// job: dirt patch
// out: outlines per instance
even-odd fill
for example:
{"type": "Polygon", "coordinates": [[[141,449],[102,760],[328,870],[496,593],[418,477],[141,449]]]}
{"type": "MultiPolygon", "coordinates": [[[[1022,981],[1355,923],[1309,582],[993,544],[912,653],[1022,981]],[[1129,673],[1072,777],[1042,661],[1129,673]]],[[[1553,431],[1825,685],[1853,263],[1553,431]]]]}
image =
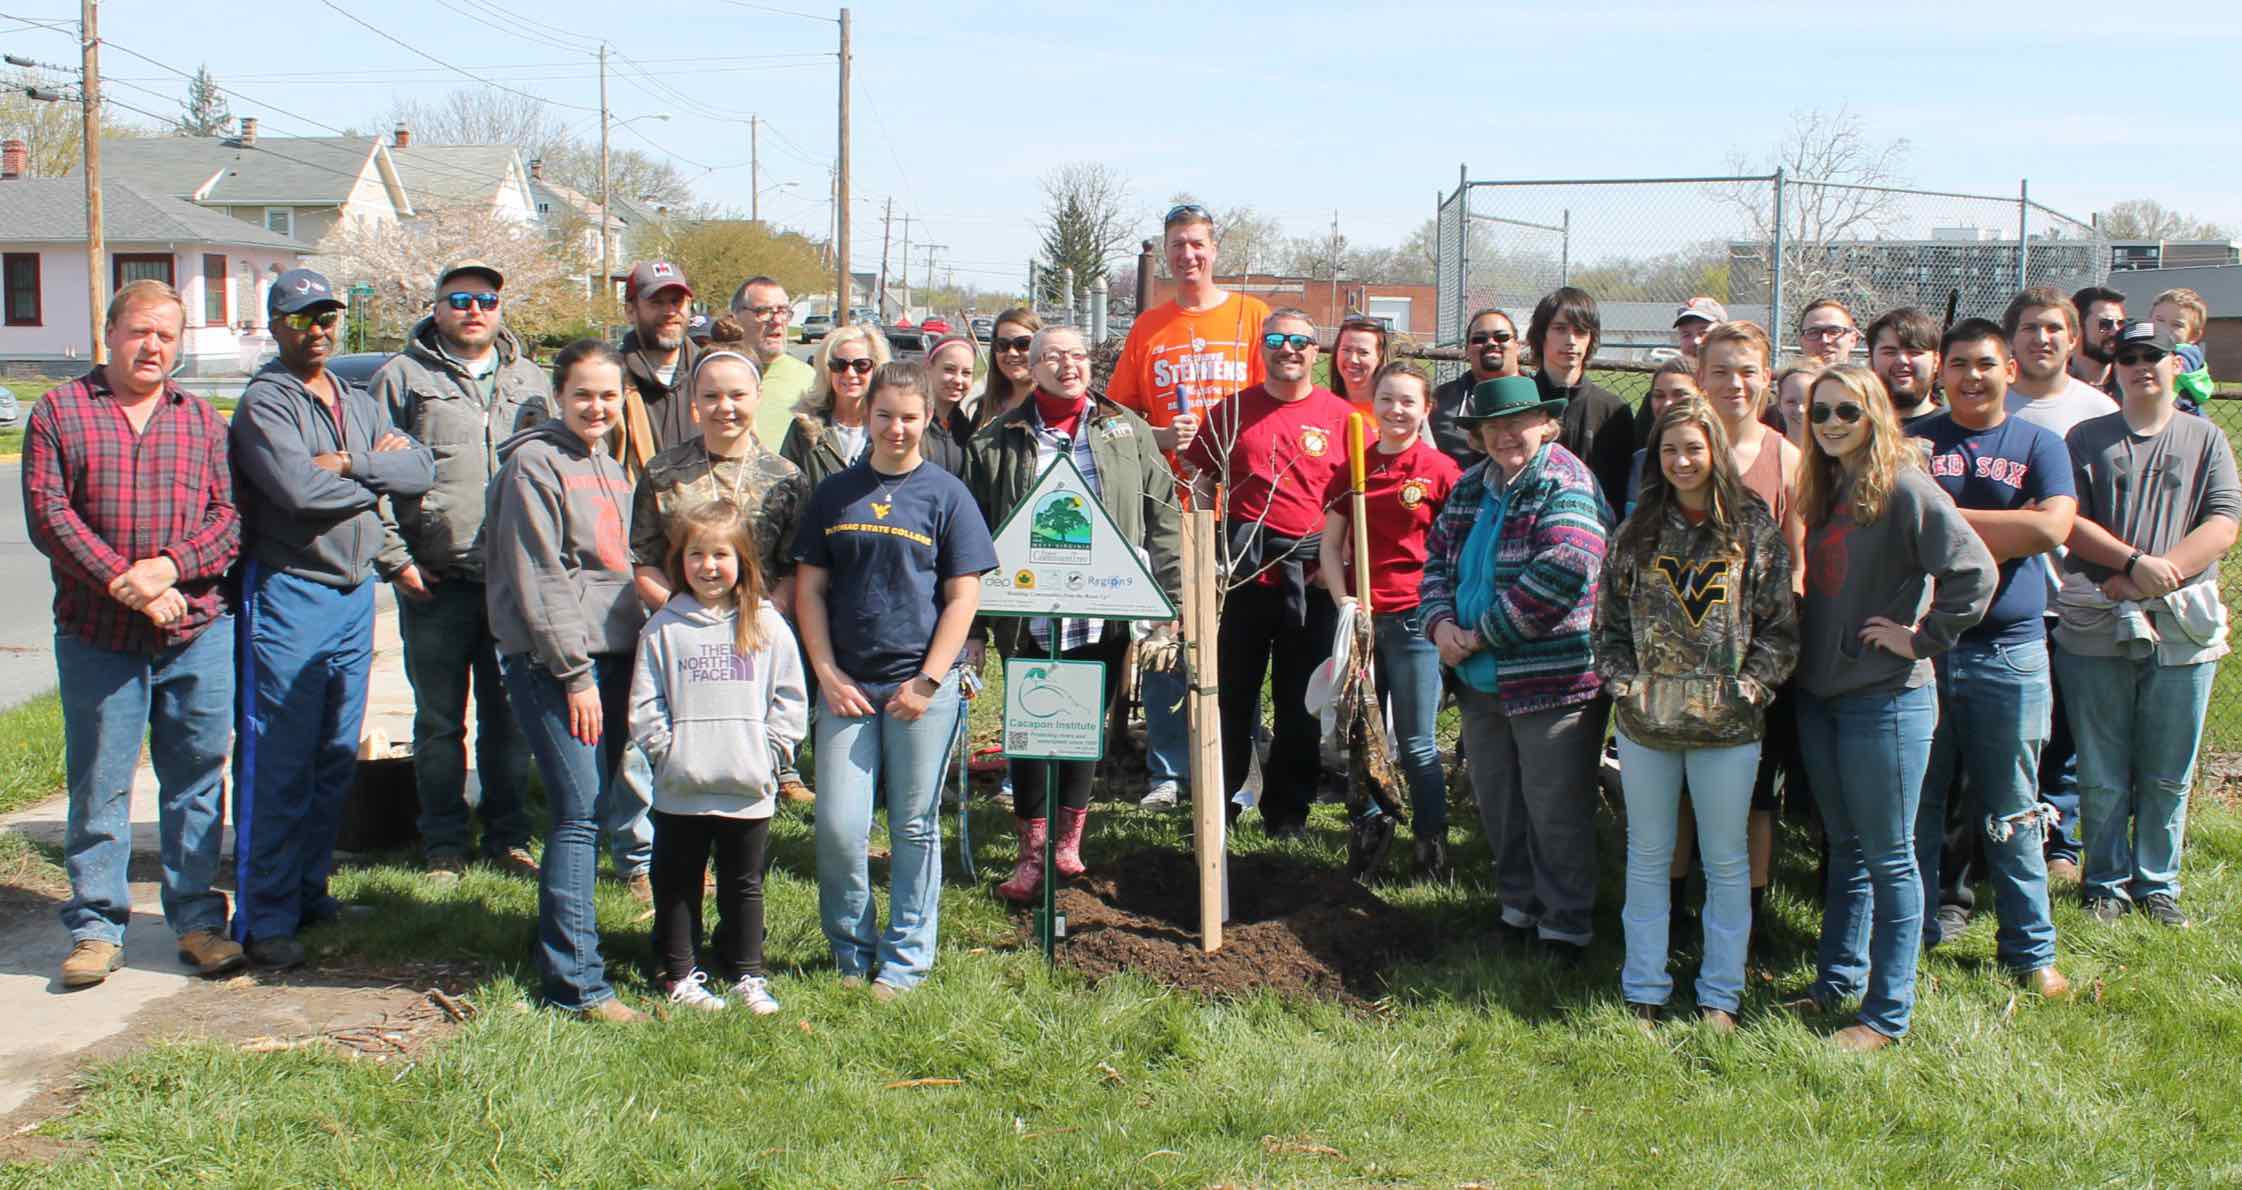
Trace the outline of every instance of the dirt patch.
{"type": "MultiPolygon", "coordinates": [[[[1196,861],[1187,853],[1146,850],[1100,864],[1091,874],[1058,891],[1057,902],[1067,919],[1067,936],[1058,946],[1058,962],[1096,979],[1129,970],[1176,988],[1222,999],[1264,990],[1288,997],[1323,997],[1359,1004],[1385,995],[1384,973],[1394,963],[1427,956],[1437,946],[1430,926],[1333,870],[1277,854],[1232,856],[1230,870],[1232,921],[1224,928],[1222,949],[1210,955],[1199,950],[1196,861]]],[[[1035,945],[1032,924],[1022,929],[1026,945],[1035,945]]]]}

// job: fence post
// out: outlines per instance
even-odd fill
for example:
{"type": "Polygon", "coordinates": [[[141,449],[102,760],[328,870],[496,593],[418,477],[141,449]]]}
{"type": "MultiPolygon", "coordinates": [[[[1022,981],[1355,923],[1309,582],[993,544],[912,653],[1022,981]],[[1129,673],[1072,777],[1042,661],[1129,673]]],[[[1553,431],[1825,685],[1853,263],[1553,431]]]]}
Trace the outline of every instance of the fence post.
{"type": "Polygon", "coordinates": [[[1779,348],[1784,330],[1783,296],[1785,235],[1784,211],[1785,170],[1779,166],[1773,175],[1773,224],[1769,319],[1772,325],[1768,328],[1772,338],[1779,348]]]}
{"type": "Polygon", "coordinates": [[[1570,229],[1570,212],[1569,207],[1562,211],[1561,229],[1560,287],[1569,286],[1569,251],[1570,229]]]}
{"type": "Polygon", "coordinates": [[[2016,287],[2019,292],[2028,287],[2029,235],[2029,212],[2028,179],[2021,179],[2019,186],[2018,246],[2016,287]]]}
{"type": "MultiPolygon", "coordinates": [[[[1456,195],[1458,205],[1457,236],[1457,303],[1456,320],[1459,344],[1469,328],[1464,321],[1471,306],[1468,297],[1468,249],[1470,226],[1468,167],[1466,163],[1459,163],[1459,183],[1456,195]]],[[[1437,241],[1437,224],[1435,234],[1437,241]]]]}

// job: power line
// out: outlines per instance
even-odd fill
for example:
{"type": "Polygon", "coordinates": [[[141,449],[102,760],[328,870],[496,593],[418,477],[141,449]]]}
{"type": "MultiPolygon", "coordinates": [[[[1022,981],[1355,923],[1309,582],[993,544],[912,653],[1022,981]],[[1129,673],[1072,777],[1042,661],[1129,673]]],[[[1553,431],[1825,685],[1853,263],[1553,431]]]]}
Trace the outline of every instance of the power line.
{"type": "Polygon", "coordinates": [[[749,2],[749,0],[723,0],[723,2],[742,8],[826,23],[839,24],[837,19],[784,8],[749,2]]]}
{"type": "MultiPolygon", "coordinates": [[[[237,81],[260,82],[313,81],[317,82],[358,81],[409,75],[451,76],[452,72],[444,68],[413,66],[386,68],[373,67],[228,75],[237,81]]],[[[644,66],[766,62],[788,67],[813,66],[835,57],[833,53],[803,51],[770,54],[652,57],[635,60],[644,66]]],[[[466,66],[480,77],[497,71],[546,70],[580,66],[576,61],[535,61],[466,66]]],[[[710,69],[694,73],[726,73],[724,69],[710,69]]],[[[553,76],[537,76],[531,80],[517,79],[512,81],[537,81],[553,76]]],[[[742,69],[766,69],[774,67],[747,67],[742,69]]]]}
{"type": "Polygon", "coordinates": [[[545,104],[580,111],[598,111],[599,109],[561,102],[487,80],[424,51],[382,30],[338,5],[332,0],[320,0],[324,5],[357,25],[414,54],[452,71],[471,81],[545,104]]]}

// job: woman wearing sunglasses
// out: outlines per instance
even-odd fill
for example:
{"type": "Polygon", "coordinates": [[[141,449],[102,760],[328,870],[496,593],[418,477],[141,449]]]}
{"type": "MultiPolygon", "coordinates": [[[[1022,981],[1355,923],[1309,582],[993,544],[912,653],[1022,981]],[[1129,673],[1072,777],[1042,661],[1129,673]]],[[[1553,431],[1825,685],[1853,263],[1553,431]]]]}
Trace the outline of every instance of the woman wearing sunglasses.
{"type": "Polygon", "coordinates": [[[996,318],[990,344],[990,368],[982,389],[957,405],[950,425],[953,435],[961,442],[969,442],[978,429],[1021,405],[1035,389],[1030,352],[1035,334],[1044,328],[1041,319],[1031,308],[1017,307],[1002,311],[996,318]]]}
{"type": "Polygon", "coordinates": [[[1922,453],[1902,434],[1883,384],[1865,367],[1842,365],[1829,369],[1811,388],[1808,410],[1810,449],[1799,474],[1798,501],[1807,529],[1805,593],[1800,605],[1801,647],[1796,677],[1799,750],[1829,838],[1828,876],[1816,981],[1793,1007],[1818,1014],[1860,995],[1858,1020],[1831,1039],[1841,1049],[1864,1053],[1885,1047],[1909,1029],[1922,924],[1923,890],[1915,853],[1915,819],[1938,713],[1931,659],[1985,615],[1998,577],[1992,557],[1953,503],[1924,469],[1922,453]]]}
{"type": "Polygon", "coordinates": [[[813,493],[820,482],[848,467],[862,455],[867,444],[865,403],[873,372],[892,358],[885,336],[861,323],[836,329],[824,338],[816,355],[813,387],[797,408],[780,448],[780,456],[800,469],[813,493]]]}

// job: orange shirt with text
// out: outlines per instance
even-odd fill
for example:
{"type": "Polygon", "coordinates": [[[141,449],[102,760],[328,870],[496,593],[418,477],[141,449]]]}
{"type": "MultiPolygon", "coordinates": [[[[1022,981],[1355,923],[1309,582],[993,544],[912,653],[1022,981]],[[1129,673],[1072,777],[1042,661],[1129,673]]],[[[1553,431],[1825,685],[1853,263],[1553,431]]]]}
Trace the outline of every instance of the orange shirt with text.
{"type": "Polygon", "coordinates": [[[1180,412],[1188,411],[1204,418],[1214,404],[1265,379],[1265,365],[1257,340],[1270,309],[1262,300],[1233,292],[1217,305],[1194,312],[1171,300],[1136,319],[1107,386],[1108,397],[1137,413],[1155,428],[1168,426],[1180,412]]]}

